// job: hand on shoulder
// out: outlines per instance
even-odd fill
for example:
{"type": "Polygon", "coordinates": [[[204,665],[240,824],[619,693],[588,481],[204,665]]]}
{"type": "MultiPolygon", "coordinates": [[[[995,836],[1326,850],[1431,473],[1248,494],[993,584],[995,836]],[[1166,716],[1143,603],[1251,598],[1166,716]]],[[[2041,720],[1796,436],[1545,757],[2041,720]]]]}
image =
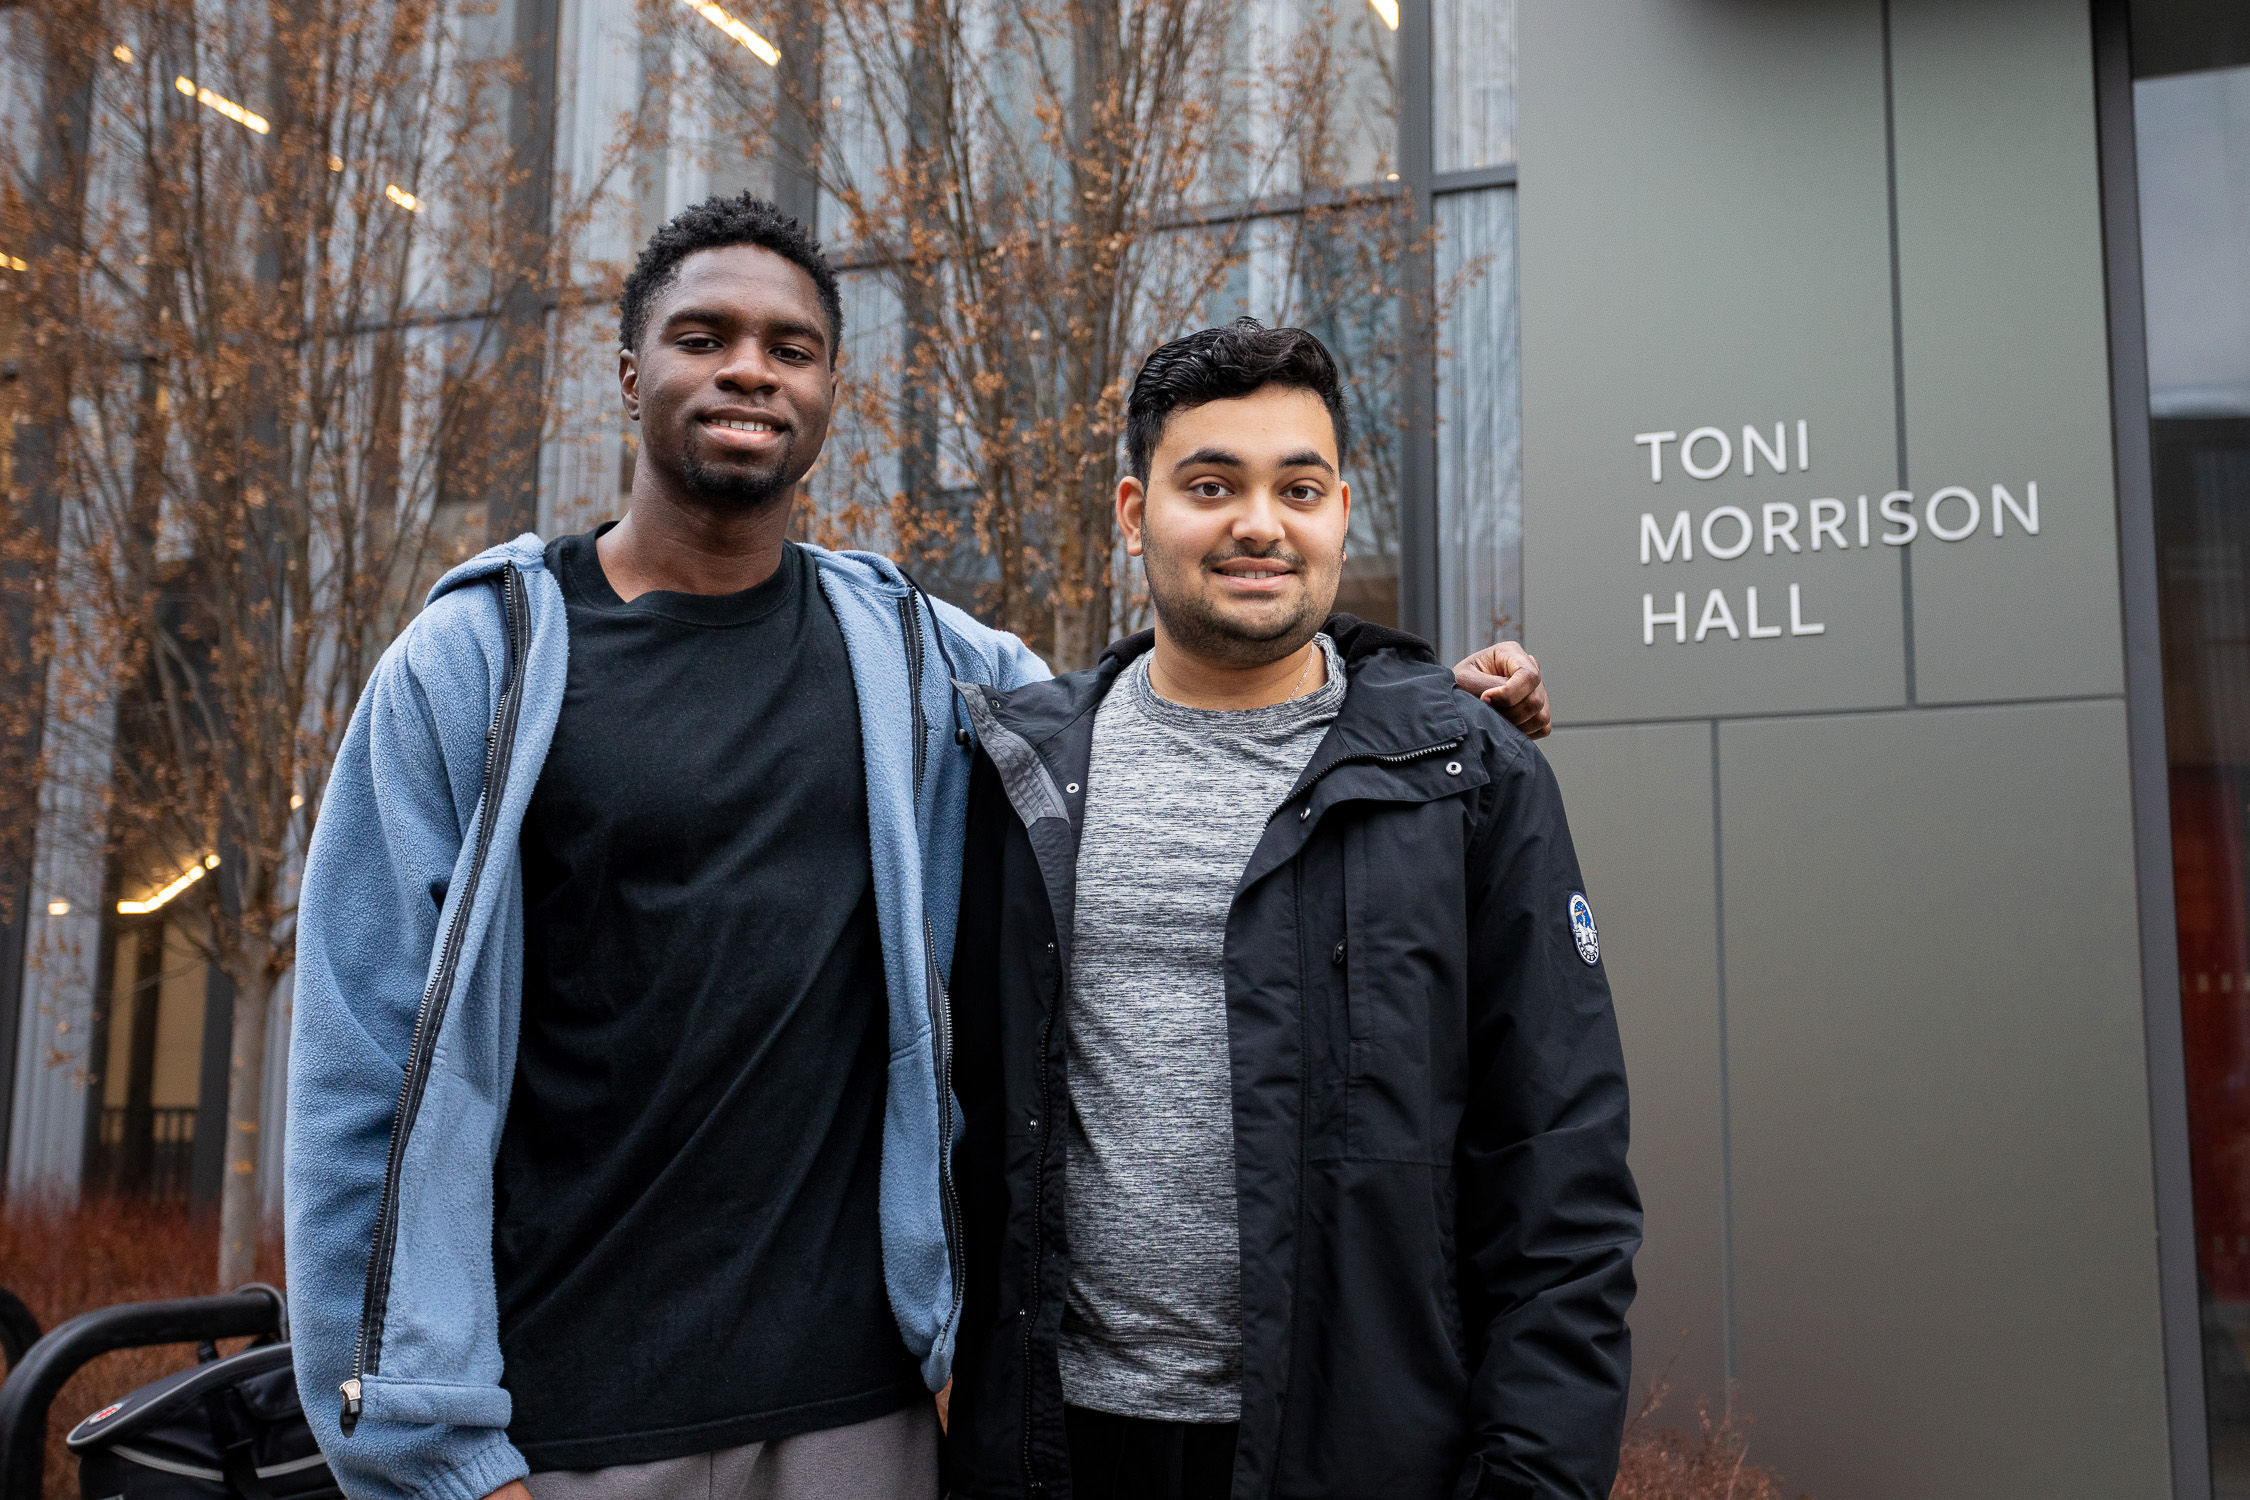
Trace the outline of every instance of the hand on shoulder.
{"type": "Polygon", "coordinates": [[[1500,641],[1454,664],[1457,687],[1478,696],[1502,714],[1514,726],[1532,740],[1545,737],[1552,727],[1548,697],[1537,661],[1518,641],[1500,641]]]}

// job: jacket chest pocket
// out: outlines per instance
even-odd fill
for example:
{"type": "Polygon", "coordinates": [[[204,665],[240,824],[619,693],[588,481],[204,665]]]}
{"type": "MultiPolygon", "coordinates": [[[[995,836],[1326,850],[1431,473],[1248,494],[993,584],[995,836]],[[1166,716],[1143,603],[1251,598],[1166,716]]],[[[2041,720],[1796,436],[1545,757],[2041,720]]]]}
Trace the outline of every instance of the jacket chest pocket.
{"type": "Polygon", "coordinates": [[[1461,877],[1465,821],[1459,801],[1448,799],[1430,803],[1370,806],[1343,829],[1341,940],[1335,948],[1344,1016],[1344,1153],[1347,1158],[1449,1164],[1466,1080],[1466,916],[1461,877]]]}

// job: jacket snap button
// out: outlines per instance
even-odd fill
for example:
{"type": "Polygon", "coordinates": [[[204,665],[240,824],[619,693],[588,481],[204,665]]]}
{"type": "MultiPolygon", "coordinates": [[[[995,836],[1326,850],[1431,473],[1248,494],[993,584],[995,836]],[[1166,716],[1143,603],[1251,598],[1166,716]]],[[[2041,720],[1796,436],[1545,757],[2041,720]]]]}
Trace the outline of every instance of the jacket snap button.
{"type": "Polygon", "coordinates": [[[1301,810],[1300,819],[1302,821],[1309,819],[1311,808],[1308,806],[1301,810]]]}
{"type": "Polygon", "coordinates": [[[1075,794],[1080,790],[1079,783],[1069,783],[1066,788],[1066,791],[1071,794],[1075,794]]]}
{"type": "Polygon", "coordinates": [[[1462,769],[1461,764],[1457,761],[1447,763],[1446,769],[1447,773],[1453,775],[1459,775],[1462,769]]]}

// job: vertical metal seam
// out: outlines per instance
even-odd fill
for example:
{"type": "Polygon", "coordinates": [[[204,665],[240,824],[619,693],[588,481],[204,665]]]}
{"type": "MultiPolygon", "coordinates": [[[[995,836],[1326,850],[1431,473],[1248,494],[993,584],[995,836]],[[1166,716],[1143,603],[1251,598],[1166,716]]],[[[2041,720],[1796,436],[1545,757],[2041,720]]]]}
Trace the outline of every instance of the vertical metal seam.
{"type": "MultiPolygon", "coordinates": [[[[1903,341],[1903,307],[1891,0],[1881,0],[1880,9],[1885,138],[1896,455],[1896,489],[1908,489],[1908,450],[1903,341]]],[[[1899,548],[1905,699],[1910,707],[1918,702],[1915,622],[1911,557],[1911,542],[1899,548]]]]}
{"type": "Polygon", "coordinates": [[[1399,623],[1403,628],[1436,644],[1441,623],[1438,515],[1436,362],[1440,340],[1435,323],[1435,247],[1427,237],[1434,231],[1434,0],[1402,0],[1397,41],[1399,63],[1398,168],[1410,209],[1412,241],[1406,259],[1407,304],[1401,311],[1411,321],[1429,313],[1427,338],[1408,332],[1402,394],[1405,406],[1399,524],[1399,623]]]}
{"type": "Polygon", "coordinates": [[[1716,999],[1721,1177],[1721,1268],[1723,1360],[1727,1406],[1731,1413],[1732,1391],[1738,1376],[1738,1355],[1734,1234],[1734,1202],[1731,1150],[1731,1097],[1725,915],[1722,801],[1720,753],[1720,720],[1710,720],[1710,736],[1716,999]]]}

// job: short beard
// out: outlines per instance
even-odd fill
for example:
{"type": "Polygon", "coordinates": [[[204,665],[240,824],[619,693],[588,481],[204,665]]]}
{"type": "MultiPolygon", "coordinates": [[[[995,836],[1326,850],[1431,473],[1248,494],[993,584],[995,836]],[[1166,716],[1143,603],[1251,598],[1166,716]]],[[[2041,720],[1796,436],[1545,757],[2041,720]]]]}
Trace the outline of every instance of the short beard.
{"type": "MultiPolygon", "coordinates": [[[[1168,570],[1153,565],[1146,570],[1152,605],[1158,617],[1180,646],[1194,656],[1231,667],[1250,668],[1269,665],[1301,649],[1317,634],[1325,615],[1309,588],[1297,613],[1268,627],[1247,628],[1212,609],[1193,588],[1175,597],[1160,580],[1168,570]]],[[[1269,558],[1287,562],[1305,579],[1305,560],[1278,541],[1264,551],[1237,544],[1197,560],[1196,575],[1199,579],[1203,567],[1236,558],[1269,558]]],[[[1144,545],[1151,563],[1160,561],[1163,550],[1151,539],[1144,545]]]]}
{"type": "Polygon", "coordinates": [[[699,496],[734,507],[750,510],[762,509],[778,499],[786,499],[792,495],[803,474],[791,474],[793,453],[784,453],[771,471],[746,473],[708,464],[698,458],[691,445],[682,455],[681,480],[699,496]]]}

